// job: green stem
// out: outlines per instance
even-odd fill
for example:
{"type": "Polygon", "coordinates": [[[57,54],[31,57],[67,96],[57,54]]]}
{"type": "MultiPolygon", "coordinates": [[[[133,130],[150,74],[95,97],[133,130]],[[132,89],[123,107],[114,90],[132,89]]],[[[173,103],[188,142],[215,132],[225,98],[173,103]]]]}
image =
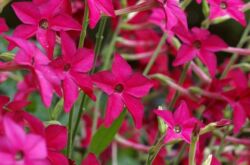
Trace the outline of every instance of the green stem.
{"type": "Polygon", "coordinates": [[[149,152],[148,158],[146,164],[147,165],[151,165],[153,161],[161,149],[164,145],[164,139],[165,135],[162,135],[158,140],[156,144],[153,146],[151,148],[149,152]]]}
{"type": "Polygon", "coordinates": [[[189,152],[189,165],[196,165],[195,161],[195,157],[196,153],[197,143],[199,139],[199,136],[193,136],[191,142],[189,152]]]}
{"type": "Polygon", "coordinates": [[[190,146],[189,149],[189,165],[196,165],[195,157],[196,153],[197,144],[199,140],[200,128],[200,126],[199,125],[195,125],[195,126],[192,133],[190,146]]]}
{"type": "Polygon", "coordinates": [[[68,125],[68,136],[67,147],[66,154],[68,158],[71,158],[72,150],[72,141],[73,143],[72,134],[72,127],[74,111],[73,108],[70,112],[69,116],[68,125]]]}
{"type": "MultiPolygon", "coordinates": [[[[184,82],[186,77],[187,71],[190,65],[190,63],[189,63],[185,65],[180,77],[178,84],[181,85],[183,85],[184,82]]],[[[177,100],[180,95],[180,92],[178,91],[176,91],[172,100],[169,105],[169,109],[172,110],[177,100]]]]}
{"type": "Polygon", "coordinates": [[[79,41],[78,47],[81,48],[84,46],[84,42],[86,37],[88,24],[89,22],[89,17],[88,19],[89,15],[89,11],[87,3],[87,0],[85,0],[85,4],[84,15],[82,26],[82,28],[79,41]]]}
{"type": "Polygon", "coordinates": [[[87,100],[87,95],[83,93],[80,105],[77,116],[76,122],[73,129],[72,138],[72,140],[73,142],[77,133],[78,128],[80,123],[81,117],[84,111],[84,106],[87,100]]]}
{"type": "Polygon", "coordinates": [[[186,142],[185,144],[183,144],[176,158],[175,158],[173,163],[174,165],[178,165],[180,160],[181,160],[181,158],[184,153],[187,146],[186,142]]]}
{"type": "Polygon", "coordinates": [[[103,36],[105,28],[107,21],[107,17],[103,17],[100,22],[100,23],[97,34],[96,35],[96,42],[97,40],[95,47],[95,55],[96,53],[94,61],[94,67],[91,72],[92,73],[94,73],[95,69],[95,67],[98,57],[100,54],[103,40],[104,36],[103,36]]]}
{"type": "Polygon", "coordinates": [[[114,52],[115,42],[116,44],[117,37],[121,29],[121,25],[122,19],[120,18],[118,25],[115,30],[113,34],[112,39],[106,53],[105,54],[104,58],[104,62],[103,66],[101,70],[104,70],[109,68],[109,66],[113,52],[114,52]]]}
{"type": "Polygon", "coordinates": [[[165,32],[162,37],[161,38],[161,39],[154,52],[150,59],[150,60],[145,69],[143,72],[143,75],[147,75],[149,72],[154,63],[160,52],[162,47],[164,44],[167,38],[167,34],[165,32]]]}
{"type": "MultiPolygon", "coordinates": [[[[234,53],[226,67],[221,76],[221,78],[224,78],[230,70],[232,65],[235,63],[238,58],[239,55],[235,53],[234,53]]],[[[243,46],[245,42],[245,38],[249,37],[248,36],[248,34],[250,30],[250,22],[249,22],[244,32],[243,33],[239,42],[237,45],[238,48],[239,46],[239,48],[243,46]]]]}
{"type": "MultiPolygon", "coordinates": [[[[97,40],[95,48],[95,56],[94,63],[93,67],[94,67],[90,72],[92,73],[94,72],[96,62],[98,57],[100,53],[102,43],[103,39],[103,35],[105,27],[107,21],[107,17],[106,19],[105,17],[101,19],[100,24],[97,35],[97,40]]],[[[79,109],[77,116],[76,122],[73,130],[73,134],[72,136],[74,142],[74,140],[76,135],[80,122],[82,114],[83,114],[84,108],[83,108],[86,103],[87,99],[86,94],[83,94],[83,95],[79,109]]]]}

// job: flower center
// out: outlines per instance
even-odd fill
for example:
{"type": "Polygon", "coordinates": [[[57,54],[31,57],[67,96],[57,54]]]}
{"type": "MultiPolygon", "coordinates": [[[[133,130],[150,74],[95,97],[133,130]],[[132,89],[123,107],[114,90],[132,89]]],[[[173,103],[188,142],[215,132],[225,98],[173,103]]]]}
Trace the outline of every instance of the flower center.
{"type": "Polygon", "coordinates": [[[124,88],[122,84],[117,84],[115,87],[115,91],[119,93],[123,92],[124,88]]]}
{"type": "Polygon", "coordinates": [[[71,67],[71,65],[67,63],[67,64],[64,65],[64,71],[69,71],[71,67]]]}
{"type": "Polygon", "coordinates": [[[174,128],[174,132],[177,133],[181,133],[182,129],[179,125],[176,125],[174,128]]]}
{"type": "Polygon", "coordinates": [[[47,19],[46,19],[41,19],[39,23],[39,27],[46,30],[47,28],[48,30],[49,24],[47,19]]]}
{"type": "Polygon", "coordinates": [[[24,156],[24,152],[22,151],[18,151],[15,155],[15,160],[18,161],[23,160],[24,156]]]}
{"type": "Polygon", "coordinates": [[[223,1],[223,2],[220,3],[220,8],[222,9],[226,9],[227,7],[227,3],[223,1]]]}
{"type": "Polygon", "coordinates": [[[32,57],[31,60],[31,65],[34,65],[35,61],[34,57],[32,57]]]}
{"type": "Polygon", "coordinates": [[[201,47],[201,42],[198,40],[197,40],[193,42],[193,46],[198,49],[202,48],[201,47]]]}

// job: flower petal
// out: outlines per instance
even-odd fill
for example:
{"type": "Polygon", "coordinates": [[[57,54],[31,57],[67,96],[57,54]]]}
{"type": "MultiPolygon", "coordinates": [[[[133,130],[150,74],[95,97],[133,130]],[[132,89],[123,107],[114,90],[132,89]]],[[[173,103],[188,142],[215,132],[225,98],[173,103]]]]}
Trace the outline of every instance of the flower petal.
{"type": "Polygon", "coordinates": [[[215,35],[210,35],[205,41],[205,42],[201,44],[204,46],[204,49],[215,52],[218,51],[222,50],[223,49],[228,47],[226,43],[219,37],[215,35]]]}
{"type": "Polygon", "coordinates": [[[96,98],[93,91],[93,83],[90,77],[88,76],[90,75],[74,72],[69,73],[73,76],[72,77],[77,84],[84,92],[85,93],[93,100],[94,100],[95,102],[96,98]]]}
{"type": "Polygon", "coordinates": [[[244,109],[240,104],[236,103],[231,103],[230,105],[232,106],[233,110],[233,115],[234,131],[233,129],[234,133],[238,133],[245,123],[247,118],[246,113],[244,109]]]}
{"type": "Polygon", "coordinates": [[[76,84],[68,74],[63,81],[63,90],[64,104],[64,108],[65,112],[69,112],[76,101],[78,97],[79,92],[78,87],[76,84]]]}
{"type": "Polygon", "coordinates": [[[158,116],[162,118],[166,123],[168,126],[172,128],[175,124],[175,121],[172,113],[168,110],[154,110],[154,113],[158,116]]]}
{"type": "Polygon", "coordinates": [[[62,13],[58,15],[57,15],[51,19],[51,28],[56,31],[62,31],[60,30],[66,31],[73,30],[77,31],[81,31],[81,26],[78,22],[68,15],[66,14],[62,14],[62,13]]]}
{"type": "Polygon", "coordinates": [[[19,149],[23,147],[26,143],[26,135],[22,127],[17,124],[9,118],[7,117],[6,116],[3,120],[3,124],[5,133],[7,138],[11,143],[13,145],[13,149],[19,149]]]}
{"type": "Polygon", "coordinates": [[[174,61],[173,65],[176,66],[184,64],[192,60],[197,54],[197,50],[191,46],[187,45],[183,44],[185,45],[182,45],[178,52],[176,59],[174,61]]]}
{"type": "Polygon", "coordinates": [[[153,85],[151,81],[139,73],[136,73],[132,75],[125,83],[126,89],[125,87],[125,92],[126,92],[136,97],[142,97],[148,94],[149,90],[151,89],[153,85]]]}
{"type": "Polygon", "coordinates": [[[80,48],[82,49],[78,49],[74,57],[72,62],[73,64],[72,69],[75,71],[81,72],[85,72],[85,73],[90,71],[92,69],[94,62],[94,51],[92,49],[80,48]]]}
{"type": "Polygon", "coordinates": [[[180,105],[178,107],[174,113],[173,115],[176,123],[180,124],[182,123],[186,121],[184,120],[188,120],[191,116],[190,111],[185,101],[181,101],[180,105]]]}
{"type": "Polygon", "coordinates": [[[94,83],[102,90],[109,95],[114,92],[114,88],[116,84],[117,81],[116,80],[114,76],[111,72],[106,71],[102,71],[97,73],[93,75],[91,76],[93,77],[91,77],[94,83]]]}
{"type": "Polygon", "coordinates": [[[114,93],[112,94],[108,97],[108,99],[106,111],[104,122],[104,125],[107,127],[109,127],[112,123],[120,114],[123,110],[124,104],[122,100],[122,99],[121,95],[114,93]]]}
{"type": "Polygon", "coordinates": [[[48,148],[59,151],[63,149],[64,149],[65,145],[66,147],[67,141],[67,130],[65,126],[55,125],[50,125],[46,128],[45,132],[46,136],[46,140],[48,148]]]}
{"type": "Polygon", "coordinates": [[[29,24],[33,24],[33,25],[37,24],[41,17],[39,10],[34,3],[30,2],[16,2],[12,4],[12,7],[19,19],[24,23],[29,24]]]}
{"type": "Polygon", "coordinates": [[[38,29],[38,30],[36,34],[36,37],[39,42],[46,51],[49,58],[52,59],[53,57],[54,49],[56,41],[56,36],[55,32],[54,32],[50,30],[46,30],[39,28],[38,29]]]}
{"type": "Polygon", "coordinates": [[[132,69],[130,65],[128,64],[126,60],[123,59],[120,55],[116,54],[114,57],[113,63],[112,66],[112,73],[121,81],[127,80],[132,73],[132,69]]]}
{"type": "Polygon", "coordinates": [[[124,93],[123,96],[123,100],[128,110],[132,116],[133,120],[135,124],[136,128],[138,128],[138,129],[142,127],[142,122],[144,114],[143,109],[144,111],[144,107],[143,104],[142,104],[140,99],[134,97],[128,94],[124,93]]]}
{"type": "MultiPolygon", "coordinates": [[[[24,38],[22,39],[27,39],[35,35],[36,31],[37,31],[37,27],[34,25],[30,25],[22,24],[18,26],[17,26],[14,31],[13,33],[13,37],[24,38]]],[[[11,42],[10,43],[8,47],[8,50],[12,50],[15,46],[15,43],[11,42]]]]}
{"type": "Polygon", "coordinates": [[[215,54],[211,52],[205,50],[201,50],[198,54],[198,56],[202,62],[206,65],[211,76],[212,77],[214,77],[216,73],[217,65],[217,60],[215,54]]]}
{"type": "Polygon", "coordinates": [[[76,46],[74,41],[73,40],[66,32],[62,31],[61,34],[61,41],[62,51],[62,55],[65,61],[70,61],[68,62],[73,61],[71,60],[75,58],[71,56],[74,55],[76,52],[76,46]]]}
{"type": "Polygon", "coordinates": [[[46,143],[44,139],[40,136],[38,136],[34,134],[28,134],[26,139],[25,148],[25,154],[27,154],[27,155],[31,160],[34,159],[45,159],[47,156],[47,152],[46,143]]]}

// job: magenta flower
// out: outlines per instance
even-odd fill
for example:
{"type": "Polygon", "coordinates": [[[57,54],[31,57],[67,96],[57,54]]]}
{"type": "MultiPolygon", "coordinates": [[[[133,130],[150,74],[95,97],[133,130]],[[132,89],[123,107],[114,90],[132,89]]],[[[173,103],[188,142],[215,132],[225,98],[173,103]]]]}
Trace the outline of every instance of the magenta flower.
{"type": "Polygon", "coordinates": [[[35,79],[35,83],[41,95],[42,100],[46,107],[50,106],[53,95],[53,91],[56,90],[56,92],[60,94],[60,91],[56,88],[60,82],[57,76],[54,72],[48,65],[50,61],[47,56],[42,53],[34,44],[20,38],[10,37],[6,37],[8,41],[9,41],[16,44],[20,49],[17,53],[15,57],[14,61],[17,65],[22,67],[22,68],[30,70],[35,79]]]}
{"type": "Polygon", "coordinates": [[[87,4],[89,8],[89,15],[90,23],[89,21],[90,28],[94,28],[100,19],[102,14],[106,14],[105,15],[114,17],[115,16],[114,9],[112,2],[112,0],[87,0],[87,4]]]}
{"type": "MultiPolygon", "coordinates": [[[[67,31],[72,30],[81,31],[81,25],[70,16],[62,11],[57,11],[63,1],[59,0],[54,0],[52,1],[48,1],[45,3],[38,5],[32,2],[16,2],[12,4],[13,9],[18,17],[24,24],[19,25],[15,30],[13,34],[14,37],[18,37],[22,38],[27,39],[35,35],[37,39],[42,46],[47,52],[50,59],[53,57],[53,53],[56,39],[56,32],[61,31],[67,31]]],[[[9,49],[12,49],[14,45],[10,43],[9,49]]]]}
{"type": "Polygon", "coordinates": [[[179,106],[173,114],[168,110],[155,110],[154,112],[165,121],[168,127],[164,141],[167,143],[173,140],[180,139],[181,139],[187,142],[188,143],[190,143],[191,136],[195,125],[198,122],[196,118],[192,117],[186,103],[183,101],[182,101],[179,106]]]}
{"type": "Polygon", "coordinates": [[[222,49],[227,47],[226,43],[221,39],[218,36],[210,34],[208,30],[196,28],[192,28],[191,33],[187,32],[184,28],[176,28],[176,32],[178,36],[182,41],[183,43],[179,50],[176,58],[174,62],[175,67],[176,66],[184,64],[190,61],[194,58],[198,56],[199,59],[206,65],[211,76],[214,76],[216,72],[217,65],[217,61],[216,57],[214,53],[222,49]]]}
{"type": "Polygon", "coordinates": [[[64,32],[61,33],[62,51],[62,56],[58,58],[51,62],[51,65],[57,74],[60,78],[62,82],[61,84],[62,86],[64,101],[64,111],[69,112],[73,104],[74,104],[78,97],[79,92],[78,87],[79,87],[90,97],[95,101],[95,97],[92,89],[93,87],[91,79],[87,74],[91,69],[93,65],[94,59],[94,53],[92,50],[83,48],[77,50],[73,40],[64,32]]]}
{"type": "Polygon", "coordinates": [[[246,24],[246,22],[244,13],[242,9],[242,8],[244,4],[241,0],[209,0],[210,8],[210,14],[209,18],[212,19],[214,19],[220,17],[229,15],[231,17],[235,20],[242,24],[244,27],[246,24]]]}
{"type": "Polygon", "coordinates": [[[26,134],[22,127],[18,125],[9,118],[4,118],[4,120],[3,125],[4,123],[5,136],[0,137],[1,138],[0,143],[0,154],[1,164],[6,165],[14,165],[18,164],[33,165],[35,164],[40,165],[47,165],[51,164],[47,161],[47,150],[45,141],[42,137],[32,133],[26,134]]]}
{"type": "Polygon", "coordinates": [[[100,88],[107,94],[109,98],[108,98],[106,114],[104,123],[108,128],[111,124],[119,115],[123,109],[125,104],[128,110],[131,114],[135,123],[136,127],[139,128],[142,126],[143,111],[144,107],[141,102],[141,98],[147,94],[152,86],[152,84],[147,78],[143,76],[139,73],[132,73],[132,69],[126,61],[119,55],[115,55],[113,63],[111,72],[107,71],[102,71],[95,74],[92,78],[96,85],[100,88]]]}
{"type": "Polygon", "coordinates": [[[100,165],[100,164],[96,157],[93,153],[89,153],[85,159],[83,160],[81,165],[100,165]]]}
{"type": "Polygon", "coordinates": [[[66,127],[58,125],[49,125],[45,130],[45,137],[47,145],[48,151],[48,158],[52,164],[59,165],[68,165],[68,160],[64,155],[60,153],[65,147],[67,143],[67,131],[66,127]]]}
{"type": "MultiPolygon", "coordinates": [[[[170,30],[174,27],[180,24],[186,28],[187,28],[187,21],[186,16],[184,12],[179,6],[179,2],[176,0],[157,0],[160,4],[160,6],[163,10],[165,13],[165,21],[163,19],[163,23],[164,22],[167,29],[170,30]]],[[[160,12],[156,10],[155,12],[159,12],[160,15],[160,12]]],[[[159,24],[161,24],[160,21],[159,24]]]]}
{"type": "Polygon", "coordinates": [[[9,29],[5,21],[5,19],[1,18],[0,19],[0,33],[8,31],[9,29]]]}

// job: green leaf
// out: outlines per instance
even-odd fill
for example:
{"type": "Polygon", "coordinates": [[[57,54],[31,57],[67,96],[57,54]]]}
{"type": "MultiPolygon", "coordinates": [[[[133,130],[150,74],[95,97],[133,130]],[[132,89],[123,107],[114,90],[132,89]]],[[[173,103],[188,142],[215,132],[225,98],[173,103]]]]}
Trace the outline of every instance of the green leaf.
{"type": "Polygon", "coordinates": [[[107,148],[112,141],[115,135],[121,126],[122,123],[125,117],[126,113],[125,109],[121,114],[118,119],[115,120],[109,128],[105,128],[104,126],[101,126],[97,131],[93,137],[90,145],[89,152],[93,153],[98,156],[100,154],[107,148]]]}
{"type": "Polygon", "coordinates": [[[63,109],[63,105],[64,101],[63,99],[60,99],[57,103],[55,107],[52,112],[51,117],[53,120],[57,120],[63,109]]]}
{"type": "Polygon", "coordinates": [[[0,54],[0,59],[6,61],[12,61],[14,58],[15,54],[14,54],[10,52],[5,52],[0,54]]]}
{"type": "Polygon", "coordinates": [[[211,165],[212,159],[212,155],[209,155],[207,159],[201,164],[203,165],[211,165]]]}

